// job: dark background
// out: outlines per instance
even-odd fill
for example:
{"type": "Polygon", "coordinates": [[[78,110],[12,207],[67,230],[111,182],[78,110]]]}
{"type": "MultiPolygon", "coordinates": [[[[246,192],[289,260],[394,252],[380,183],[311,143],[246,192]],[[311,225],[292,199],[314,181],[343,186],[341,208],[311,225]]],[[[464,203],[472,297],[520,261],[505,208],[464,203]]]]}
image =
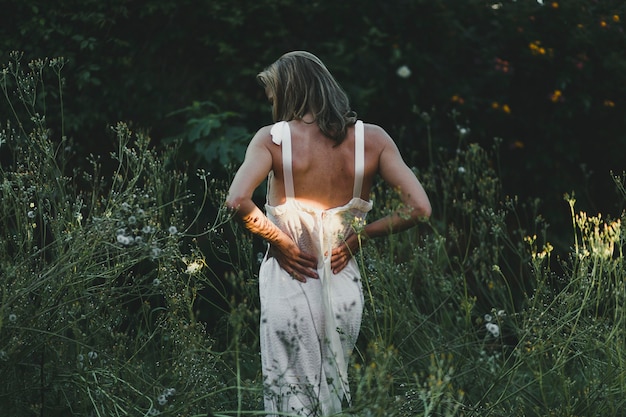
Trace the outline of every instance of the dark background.
{"type": "MultiPolygon", "coordinates": [[[[144,0],[58,0],[3,0],[0,21],[0,63],[8,64],[10,50],[22,51],[24,60],[64,56],[63,133],[57,94],[46,95],[47,118],[54,135],[70,137],[75,149],[75,163],[80,165],[86,155],[108,153],[116,145],[108,127],[118,121],[130,121],[135,128],[148,130],[155,146],[178,137],[184,141],[181,157],[189,160],[190,169],[203,168],[225,180],[242,158],[246,143],[259,126],[271,123],[269,106],[254,76],[286,51],[300,49],[311,51],[323,60],[349,94],[354,109],[364,121],[380,124],[394,137],[408,163],[419,167],[429,163],[429,146],[451,152],[472,142],[491,149],[499,137],[493,163],[499,172],[504,194],[541,199],[540,210],[558,234],[572,222],[563,194],[575,192],[578,209],[618,216],[622,208],[610,174],[623,172],[626,143],[626,38],[623,30],[626,6],[622,0],[569,0],[564,2],[451,0],[332,1],[144,0]],[[412,73],[405,79],[396,71],[405,64],[412,73]],[[468,128],[470,134],[459,140],[458,127],[468,128]]],[[[0,120],[12,119],[6,100],[1,101],[0,120]]]]}

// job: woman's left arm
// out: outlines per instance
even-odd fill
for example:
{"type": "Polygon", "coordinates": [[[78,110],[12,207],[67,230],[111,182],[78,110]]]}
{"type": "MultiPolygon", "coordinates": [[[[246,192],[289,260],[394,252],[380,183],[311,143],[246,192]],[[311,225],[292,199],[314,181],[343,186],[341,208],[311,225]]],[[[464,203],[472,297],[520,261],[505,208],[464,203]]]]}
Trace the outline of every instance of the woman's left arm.
{"type": "Polygon", "coordinates": [[[300,281],[305,282],[307,277],[317,278],[316,266],[317,262],[316,258],[301,251],[293,240],[268,219],[252,199],[253,192],[267,176],[272,168],[272,155],[268,148],[270,131],[268,126],[259,130],[250,143],[247,149],[245,158],[243,163],[237,172],[231,184],[225,204],[232,211],[247,230],[269,242],[270,245],[278,251],[276,258],[283,269],[300,281]]]}

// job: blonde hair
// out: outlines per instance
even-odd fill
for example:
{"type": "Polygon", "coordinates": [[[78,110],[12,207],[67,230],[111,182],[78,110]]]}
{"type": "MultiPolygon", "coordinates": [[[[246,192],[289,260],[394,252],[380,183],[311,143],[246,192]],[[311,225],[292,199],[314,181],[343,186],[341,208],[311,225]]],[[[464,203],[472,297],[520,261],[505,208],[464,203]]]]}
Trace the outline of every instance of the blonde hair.
{"type": "Polygon", "coordinates": [[[324,134],[338,143],[342,142],[346,135],[348,126],[353,125],[356,121],[356,113],[351,110],[347,95],[320,59],[308,52],[302,51],[294,51],[285,54],[263,71],[258,74],[257,78],[260,83],[273,96],[273,121],[287,121],[297,119],[302,119],[304,115],[310,112],[320,129],[324,134]]]}

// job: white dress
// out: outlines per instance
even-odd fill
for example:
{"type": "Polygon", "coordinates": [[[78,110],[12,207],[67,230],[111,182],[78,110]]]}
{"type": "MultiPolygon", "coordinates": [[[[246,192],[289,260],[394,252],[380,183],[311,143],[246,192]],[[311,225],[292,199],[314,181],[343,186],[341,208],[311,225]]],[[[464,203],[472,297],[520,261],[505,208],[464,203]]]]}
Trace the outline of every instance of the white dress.
{"type": "Polygon", "coordinates": [[[367,212],[371,210],[373,203],[360,199],[364,165],[364,136],[363,123],[359,120],[355,126],[355,181],[352,199],[344,206],[324,210],[308,206],[295,199],[292,171],[291,135],[288,123],[279,121],[271,129],[273,143],[282,146],[286,202],[278,206],[265,205],[267,217],[295,241],[304,252],[318,255],[318,279],[307,279],[306,284],[295,280],[281,268],[275,258],[267,254],[260,267],[259,282],[261,309],[260,342],[265,391],[264,399],[267,416],[275,416],[280,412],[304,416],[325,416],[340,412],[343,400],[350,401],[347,374],[349,357],[359,333],[363,309],[363,295],[359,269],[354,258],[339,274],[333,274],[330,265],[330,251],[356,230],[354,225],[363,224],[367,212]]]}

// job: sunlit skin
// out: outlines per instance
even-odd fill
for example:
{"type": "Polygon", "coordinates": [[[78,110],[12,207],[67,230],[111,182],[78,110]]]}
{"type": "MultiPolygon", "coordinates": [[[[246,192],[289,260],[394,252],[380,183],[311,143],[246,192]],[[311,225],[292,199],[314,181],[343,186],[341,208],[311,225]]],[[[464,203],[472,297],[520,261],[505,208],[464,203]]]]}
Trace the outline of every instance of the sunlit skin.
{"type": "MultiPolygon", "coordinates": [[[[264,126],[254,135],[247,149],[244,161],[233,179],[225,205],[232,210],[247,229],[268,242],[273,255],[284,270],[303,283],[308,278],[319,278],[316,269],[318,261],[314,255],[302,252],[293,240],[270,221],[252,199],[253,192],[267,177],[271,170],[275,173],[268,197],[269,204],[275,206],[282,204],[286,201],[283,179],[281,148],[272,142],[270,132],[271,126],[264,126]]],[[[352,198],[354,175],[354,126],[350,126],[345,140],[338,145],[334,141],[323,135],[315,123],[311,123],[313,117],[307,113],[302,119],[289,121],[292,138],[292,162],[296,199],[319,209],[327,209],[346,205],[352,198]]],[[[379,237],[405,230],[431,215],[431,206],[423,187],[410,169],[404,162],[393,140],[381,127],[365,123],[365,166],[361,199],[368,200],[376,175],[380,175],[389,187],[399,190],[401,199],[406,209],[366,224],[361,234],[362,239],[379,237]]],[[[331,267],[334,273],[340,272],[359,249],[359,237],[353,233],[339,246],[332,250],[331,267]]],[[[274,97],[268,96],[271,103],[274,97]]]]}

